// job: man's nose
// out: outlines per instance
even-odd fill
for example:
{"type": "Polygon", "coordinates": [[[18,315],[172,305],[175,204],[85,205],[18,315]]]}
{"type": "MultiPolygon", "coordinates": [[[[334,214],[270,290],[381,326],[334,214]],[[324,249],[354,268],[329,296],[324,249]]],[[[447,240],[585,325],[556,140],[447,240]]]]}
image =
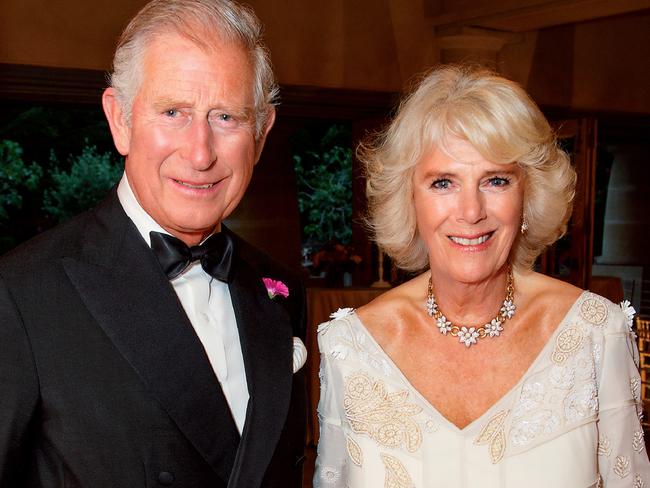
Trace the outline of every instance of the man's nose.
{"type": "Polygon", "coordinates": [[[216,160],[215,137],[207,120],[200,120],[194,119],[187,129],[183,157],[197,170],[204,170],[210,168],[216,160]]]}
{"type": "Polygon", "coordinates": [[[486,214],[484,196],[478,189],[468,188],[460,191],[459,212],[459,219],[469,224],[474,224],[479,222],[485,218],[486,214]]]}

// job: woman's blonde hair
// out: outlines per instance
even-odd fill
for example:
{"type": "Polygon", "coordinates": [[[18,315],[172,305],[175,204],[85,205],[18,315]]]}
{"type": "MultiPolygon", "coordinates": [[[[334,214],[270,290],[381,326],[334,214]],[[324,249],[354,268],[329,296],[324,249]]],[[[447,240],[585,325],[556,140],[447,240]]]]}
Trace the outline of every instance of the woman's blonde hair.
{"type": "Polygon", "coordinates": [[[423,156],[435,146],[442,147],[449,136],[467,140],[485,159],[498,164],[518,163],[524,174],[524,192],[523,215],[528,224],[528,230],[516,239],[510,252],[510,263],[516,268],[530,269],[540,252],[563,235],[571,212],[576,176],[567,155],[557,144],[556,135],[537,106],[518,84],[485,70],[459,66],[442,66],[430,71],[402,101],[394,118],[386,129],[359,146],[358,155],[365,167],[367,180],[368,224],[379,247],[390,256],[399,267],[413,272],[428,268],[428,251],[418,233],[412,191],[412,176],[415,167],[423,156]]]}

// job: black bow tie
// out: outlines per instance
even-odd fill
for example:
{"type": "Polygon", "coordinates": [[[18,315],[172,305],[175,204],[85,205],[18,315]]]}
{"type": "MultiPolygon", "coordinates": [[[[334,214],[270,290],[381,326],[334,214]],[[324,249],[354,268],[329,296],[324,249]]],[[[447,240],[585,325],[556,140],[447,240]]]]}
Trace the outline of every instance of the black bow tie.
{"type": "Polygon", "coordinates": [[[208,274],[221,281],[226,282],[230,280],[231,263],[234,248],[232,240],[228,234],[221,232],[211,235],[202,245],[189,247],[182,240],[170,235],[152,231],[150,233],[151,247],[165,273],[170,280],[178,276],[194,261],[200,261],[202,267],[208,274]]]}

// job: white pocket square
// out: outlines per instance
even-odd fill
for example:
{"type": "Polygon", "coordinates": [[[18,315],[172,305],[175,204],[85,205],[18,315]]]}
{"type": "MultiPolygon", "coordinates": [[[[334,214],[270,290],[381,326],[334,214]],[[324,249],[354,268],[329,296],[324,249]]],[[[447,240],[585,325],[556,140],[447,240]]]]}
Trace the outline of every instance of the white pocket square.
{"type": "Polygon", "coordinates": [[[307,351],[305,346],[301,339],[297,337],[293,337],[293,373],[296,373],[305,364],[307,356],[307,351]]]}

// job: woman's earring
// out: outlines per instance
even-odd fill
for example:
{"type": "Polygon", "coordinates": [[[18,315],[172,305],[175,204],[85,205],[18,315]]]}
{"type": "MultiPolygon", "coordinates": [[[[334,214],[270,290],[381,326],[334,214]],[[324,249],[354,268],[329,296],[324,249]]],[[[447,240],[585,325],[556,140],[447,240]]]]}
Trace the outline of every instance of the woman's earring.
{"type": "Polygon", "coordinates": [[[525,234],[529,227],[528,222],[525,215],[524,215],[522,219],[522,221],[520,229],[522,235],[525,234]]]}

